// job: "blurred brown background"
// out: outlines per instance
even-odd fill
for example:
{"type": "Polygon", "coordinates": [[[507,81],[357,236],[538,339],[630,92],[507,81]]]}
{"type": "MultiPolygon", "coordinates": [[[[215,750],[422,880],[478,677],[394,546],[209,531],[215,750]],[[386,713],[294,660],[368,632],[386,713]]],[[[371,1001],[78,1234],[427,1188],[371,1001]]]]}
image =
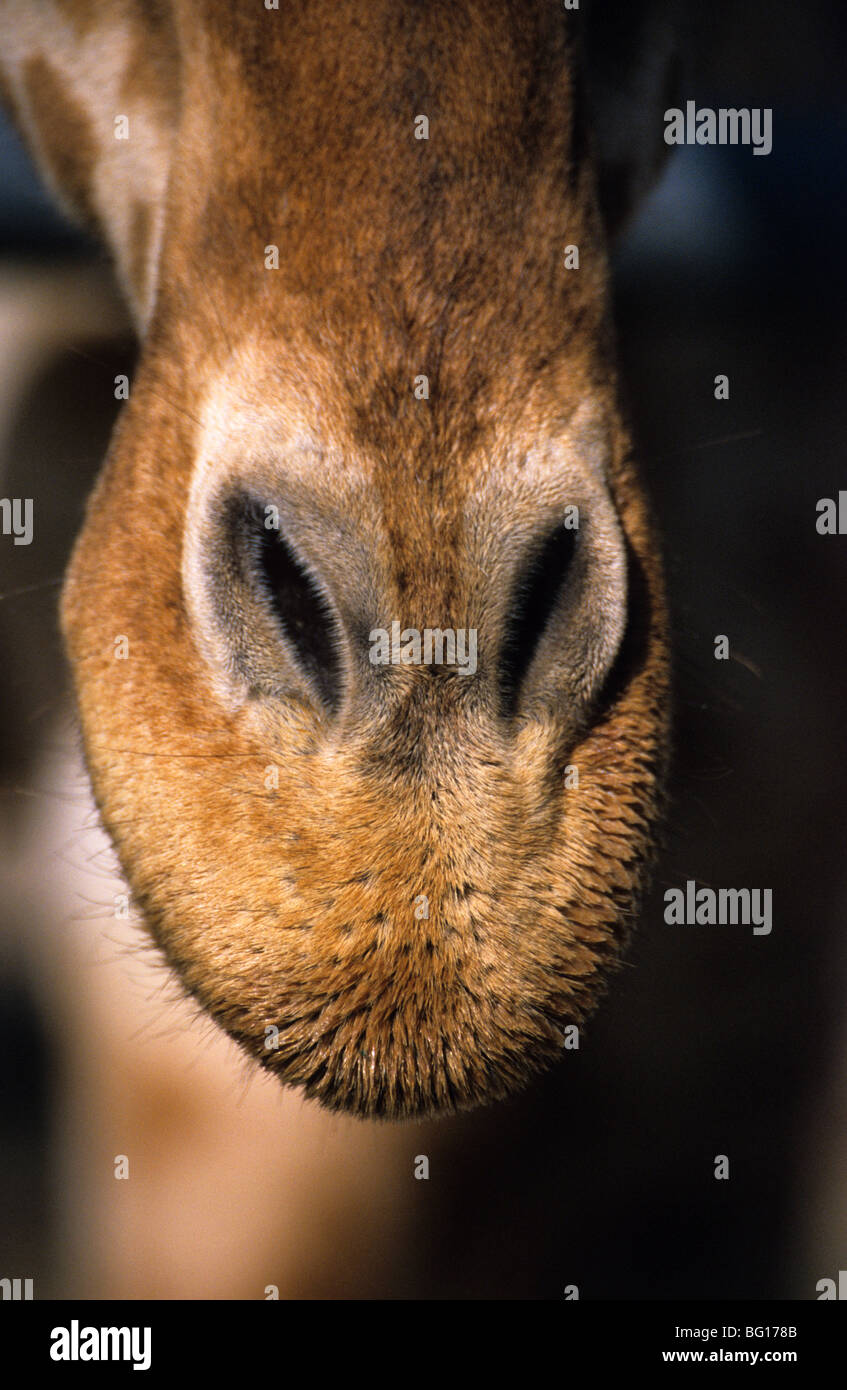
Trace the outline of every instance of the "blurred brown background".
{"type": "Polygon", "coordinates": [[[0,494],[35,499],[35,542],[28,548],[0,538],[0,856],[0,1277],[34,1277],[36,1297],[262,1297],[270,1284],[284,1297],[559,1298],[574,1283],[583,1298],[815,1298],[815,1282],[847,1267],[847,856],[845,850],[847,538],[816,534],[816,501],[847,488],[845,369],[845,14],[824,3],[731,6],[727,1],[687,12],[692,61],[686,94],[703,106],[773,106],[774,150],[765,159],[744,148],[680,149],[615,254],[621,356],[647,475],[665,538],[677,651],[676,764],[665,849],[629,960],[577,1051],[518,1100],[437,1124],[381,1127],[330,1117],[249,1073],[229,1044],[181,1003],[135,927],[113,916],[119,885],[89,800],[78,754],[56,624],[57,586],[116,412],[114,375],[131,369],[133,346],[104,256],[72,235],[49,209],[11,131],[0,130],[0,494]],[[689,878],[717,887],[772,887],[775,925],[768,938],[741,927],[666,927],[661,894],[689,878]],[[714,637],[728,635],[734,660],[714,661],[714,637]],[[730,401],[713,400],[716,374],[730,376],[730,401]],[[714,1181],[715,1154],[729,1156],[730,1181],[714,1181]],[[430,1180],[414,1180],[415,1155],[429,1155],[430,1180]],[[129,1156],[130,1180],[114,1179],[119,1154],[129,1156]]]}

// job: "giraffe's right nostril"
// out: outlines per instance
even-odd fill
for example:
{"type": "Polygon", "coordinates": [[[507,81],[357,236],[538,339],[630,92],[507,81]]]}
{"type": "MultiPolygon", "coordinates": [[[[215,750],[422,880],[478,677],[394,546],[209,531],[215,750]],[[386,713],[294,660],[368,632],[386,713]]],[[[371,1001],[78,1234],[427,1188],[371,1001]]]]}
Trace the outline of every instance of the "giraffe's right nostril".
{"type": "Polygon", "coordinates": [[[280,529],[266,526],[264,513],[254,506],[248,510],[242,522],[250,578],[270,605],[279,624],[281,638],[329,711],[334,713],[340,704],[342,688],[338,643],[337,619],[315,576],[305,562],[300,559],[280,529]]]}
{"type": "Polygon", "coordinates": [[[325,582],[286,530],[278,507],[266,505],[257,495],[240,491],[216,500],[201,512],[202,522],[188,528],[184,569],[184,588],[193,620],[195,642],[212,670],[246,693],[284,700],[300,697],[330,716],[337,712],[343,696],[342,624],[325,582]]]}

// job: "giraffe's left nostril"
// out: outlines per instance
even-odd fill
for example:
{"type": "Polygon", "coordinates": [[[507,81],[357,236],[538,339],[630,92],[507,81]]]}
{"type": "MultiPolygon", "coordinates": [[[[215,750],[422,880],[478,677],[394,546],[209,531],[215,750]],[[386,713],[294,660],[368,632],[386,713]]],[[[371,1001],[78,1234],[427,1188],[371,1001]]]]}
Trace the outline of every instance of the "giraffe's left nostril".
{"type": "Polygon", "coordinates": [[[558,604],[573,560],[576,543],[576,532],[562,525],[554,529],[527,562],[517,581],[510,610],[507,617],[500,664],[500,685],[503,710],[507,717],[515,712],[520,690],[543,634],[558,604]]]}
{"type": "Polygon", "coordinates": [[[595,488],[591,497],[585,497],[580,505],[578,530],[563,522],[540,527],[512,572],[511,591],[506,598],[499,661],[500,707],[506,718],[546,718],[552,713],[571,734],[592,716],[627,625],[627,571],[625,545],[612,501],[603,488],[595,488]]]}

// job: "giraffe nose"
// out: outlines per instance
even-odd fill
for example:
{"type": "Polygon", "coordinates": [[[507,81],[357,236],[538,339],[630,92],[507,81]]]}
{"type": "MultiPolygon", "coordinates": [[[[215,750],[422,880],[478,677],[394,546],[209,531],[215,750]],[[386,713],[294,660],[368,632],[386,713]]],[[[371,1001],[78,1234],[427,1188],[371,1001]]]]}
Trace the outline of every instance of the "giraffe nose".
{"type": "MultiPolygon", "coordinates": [[[[409,689],[408,666],[426,667],[433,698],[449,690],[456,705],[481,708],[493,719],[506,722],[558,713],[568,722],[581,717],[596,697],[617,651],[625,621],[626,585],[623,543],[614,518],[600,500],[583,509],[579,532],[544,511],[501,535],[494,549],[491,579],[481,588],[469,578],[477,572],[472,535],[448,557],[463,597],[449,614],[441,609],[419,628],[397,617],[397,594],[380,540],[330,514],[313,499],[302,496],[289,508],[266,505],[261,497],[237,490],[188,523],[184,585],[194,620],[195,640],[208,665],[249,694],[284,703],[293,699],[309,704],[322,720],[331,720],[345,707],[369,717],[400,702],[409,689]],[[474,679],[455,684],[457,675],[474,679]]],[[[405,603],[419,618],[428,605],[415,593],[405,603]]]]}

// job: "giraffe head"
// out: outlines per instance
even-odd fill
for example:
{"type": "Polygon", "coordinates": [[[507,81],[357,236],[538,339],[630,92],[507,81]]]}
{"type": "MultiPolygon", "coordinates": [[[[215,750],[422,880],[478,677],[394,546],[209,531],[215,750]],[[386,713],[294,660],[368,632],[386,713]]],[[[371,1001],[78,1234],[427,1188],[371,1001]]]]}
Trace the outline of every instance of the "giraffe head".
{"type": "Polygon", "coordinates": [[[665,621],[659,560],[618,399],[595,162],[574,60],[574,19],[547,5],[368,4],[144,6],[127,2],[97,16],[96,6],[58,2],[44,35],[18,4],[7,85],[44,172],[110,241],[144,335],[140,363],[70,566],[61,610],[94,792],[146,925],[189,993],[258,1063],[327,1105],[367,1116],[404,1117],[477,1104],[508,1094],[558,1056],[568,1031],[588,1017],[626,938],[650,856],[667,739],[665,621]]]}

